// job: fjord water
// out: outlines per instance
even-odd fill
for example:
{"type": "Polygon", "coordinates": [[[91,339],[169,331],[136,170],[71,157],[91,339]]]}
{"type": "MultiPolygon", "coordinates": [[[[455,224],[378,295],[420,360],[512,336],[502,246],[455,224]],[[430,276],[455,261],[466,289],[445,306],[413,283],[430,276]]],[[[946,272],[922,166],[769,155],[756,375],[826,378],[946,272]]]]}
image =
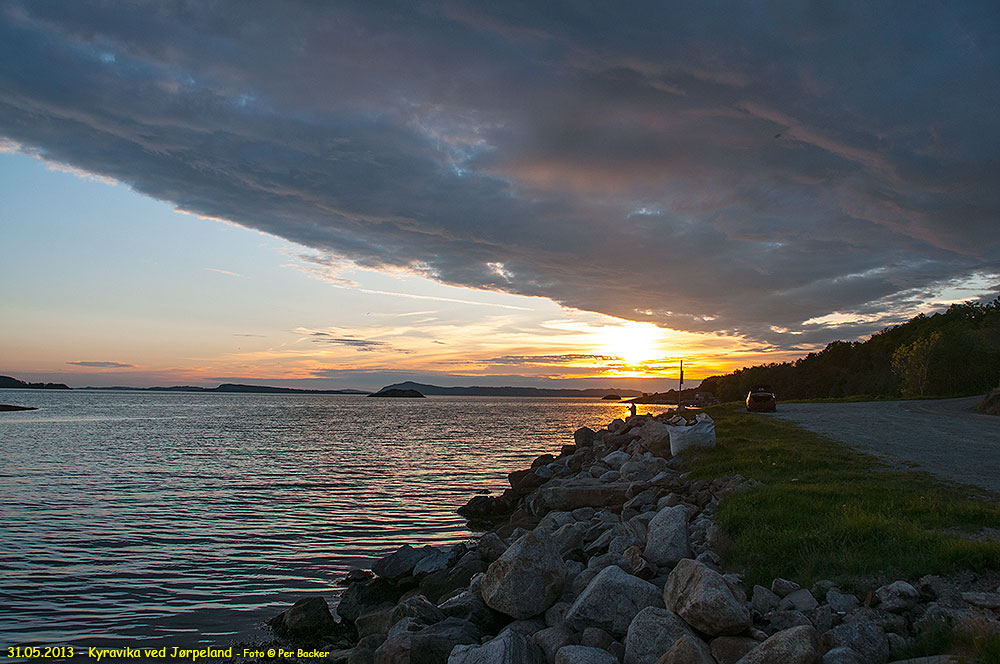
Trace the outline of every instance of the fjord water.
{"type": "Polygon", "coordinates": [[[38,406],[39,410],[0,414],[0,645],[202,644],[218,646],[263,635],[262,623],[297,599],[309,594],[338,595],[336,580],[354,566],[369,567],[374,557],[403,545],[454,543],[473,536],[455,510],[477,492],[503,490],[508,472],[525,466],[538,454],[557,451],[579,426],[599,427],[625,412],[623,405],[598,400],[493,398],[372,399],[359,396],[2,390],[2,402],[38,406]]]}

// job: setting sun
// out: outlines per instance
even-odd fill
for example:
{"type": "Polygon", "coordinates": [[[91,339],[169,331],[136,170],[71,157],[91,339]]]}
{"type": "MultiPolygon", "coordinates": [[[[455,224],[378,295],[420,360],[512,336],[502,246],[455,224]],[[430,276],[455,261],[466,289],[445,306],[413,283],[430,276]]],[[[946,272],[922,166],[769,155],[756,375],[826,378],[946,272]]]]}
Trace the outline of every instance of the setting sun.
{"type": "Polygon", "coordinates": [[[661,358],[663,354],[660,344],[662,338],[661,329],[651,323],[630,322],[619,326],[608,326],[601,328],[598,334],[602,351],[606,354],[622,358],[625,363],[632,365],[661,358]]]}

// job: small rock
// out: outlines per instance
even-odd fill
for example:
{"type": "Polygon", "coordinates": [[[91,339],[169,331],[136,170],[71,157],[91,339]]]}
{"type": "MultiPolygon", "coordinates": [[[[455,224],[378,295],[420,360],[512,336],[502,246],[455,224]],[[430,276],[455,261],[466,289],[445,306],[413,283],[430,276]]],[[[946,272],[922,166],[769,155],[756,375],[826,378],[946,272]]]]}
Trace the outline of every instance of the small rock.
{"type": "Polygon", "coordinates": [[[769,630],[772,634],[778,632],[798,626],[812,625],[811,621],[802,612],[785,610],[777,610],[770,612],[767,616],[769,630]]]}
{"type": "Polygon", "coordinates": [[[751,603],[752,609],[762,616],[777,607],[780,599],[777,594],[766,588],[759,585],[755,585],[752,592],[751,603]]]}
{"type": "Polygon", "coordinates": [[[832,589],[827,592],[826,600],[833,611],[842,614],[850,613],[859,607],[860,603],[857,597],[853,595],[840,592],[832,589]]]}
{"type": "Polygon", "coordinates": [[[412,575],[413,568],[420,560],[429,554],[437,552],[434,547],[424,547],[417,549],[407,544],[402,546],[392,553],[377,560],[372,567],[372,571],[379,577],[392,581],[403,577],[412,575]]]}
{"type": "Polygon", "coordinates": [[[819,656],[819,637],[815,629],[811,626],[799,626],[778,632],[770,637],[739,660],[737,664],[814,664],[819,656]]]}
{"type": "Polygon", "coordinates": [[[913,607],[919,601],[920,595],[918,591],[908,582],[899,580],[881,587],[877,589],[875,595],[879,602],[879,607],[885,611],[894,612],[898,612],[907,610],[913,607]]]}
{"type": "Polygon", "coordinates": [[[583,630],[580,640],[580,645],[604,649],[607,650],[614,641],[614,637],[604,630],[596,627],[588,627],[583,630]]]}
{"type": "Polygon", "coordinates": [[[787,594],[779,603],[778,608],[781,610],[793,610],[803,612],[809,612],[816,608],[819,604],[808,589],[801,588],[787,594]]]}
{"type": "Polygon", "coordinates": [[[775,578],[772,583],[771,590],[780,597],[784,597],[789,594],[799,589],[800,585],[792,581],[781,578],[775,578]]]}
{"type": "Polygon", "coordinates": [[[410,640],[409,658],[405,664],[415,664],[419,662],[445,662],[452,651],[459,644],[478,644],[481,636],[480,630],[469,621],[453,618],[448,618],[443,621],[414,633],[410,640]]]}

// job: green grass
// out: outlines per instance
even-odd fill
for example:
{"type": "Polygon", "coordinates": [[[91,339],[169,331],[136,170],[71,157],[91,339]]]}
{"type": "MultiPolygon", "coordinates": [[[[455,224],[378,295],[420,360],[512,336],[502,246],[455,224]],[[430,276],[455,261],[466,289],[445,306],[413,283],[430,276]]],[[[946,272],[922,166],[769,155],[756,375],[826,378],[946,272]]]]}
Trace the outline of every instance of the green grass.
{"type": "Polygon", "coordinates": [[[925,574],[940,574],[960,569],[979,571],[1000,569],[1000,543],[973,541],[961,536],[1000,523],[1000,498],[981,489],[952,484],[921,471],[889,469],[878,459],[784,421],[723,405],[708,409],[717,426],[718,448],[694,451],[686,460],[694,480],[738,473],[759,480],[765,485],[726,497],[715,518],[731,542],[722,553],[728,568],[742,570],[748,583],[769,586],[774,577],[790,578],[807,587],[818,579],[831,579],[852,590],[870,589],[877,583],[903,578],[913,580],[925,574]]]}

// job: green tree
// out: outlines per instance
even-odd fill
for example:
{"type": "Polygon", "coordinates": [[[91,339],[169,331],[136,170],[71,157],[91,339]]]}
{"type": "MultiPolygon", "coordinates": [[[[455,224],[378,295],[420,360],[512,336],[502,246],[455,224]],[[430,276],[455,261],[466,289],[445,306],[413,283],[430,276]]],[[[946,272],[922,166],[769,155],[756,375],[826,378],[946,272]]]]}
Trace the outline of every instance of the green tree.
{"type": "Polygon", "coordinates": [[[933,332],[929,336],[919,338],[911,343],[899,346],[894,352],[892,358],[892,370],[900,378],[904,395],[911,396],[925,396],[928,380],[928,372],[935,349],[942,337],[941,332],[933,332]]]}

